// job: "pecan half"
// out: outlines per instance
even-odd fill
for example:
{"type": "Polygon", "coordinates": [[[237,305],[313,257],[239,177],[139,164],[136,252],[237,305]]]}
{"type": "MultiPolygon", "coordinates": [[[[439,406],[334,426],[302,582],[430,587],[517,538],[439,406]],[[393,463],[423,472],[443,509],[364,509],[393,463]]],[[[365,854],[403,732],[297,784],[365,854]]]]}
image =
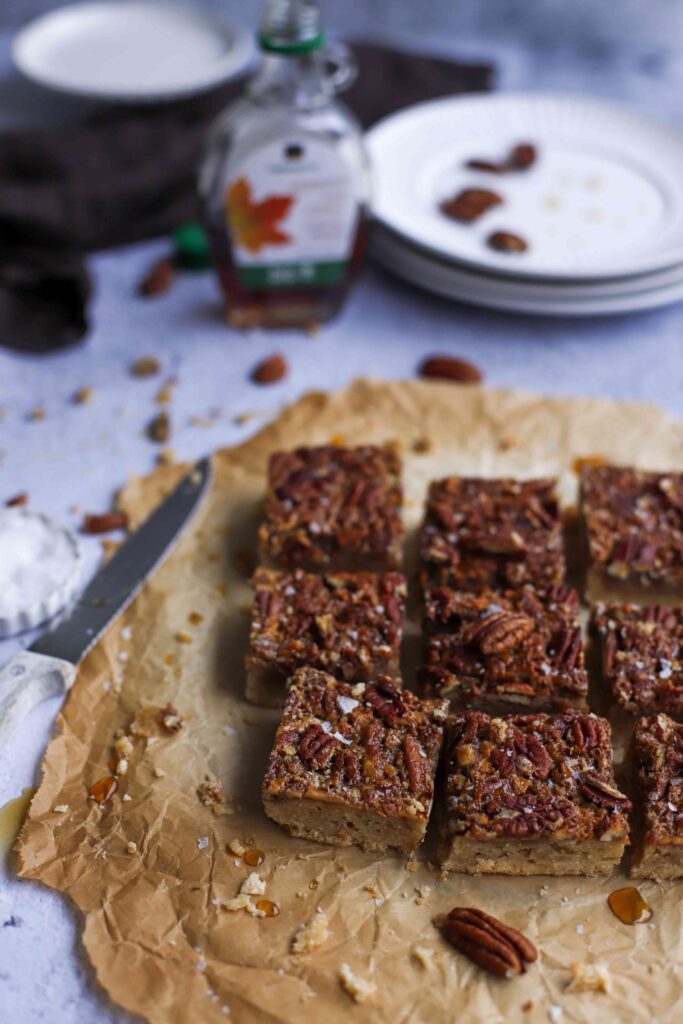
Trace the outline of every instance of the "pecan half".
{"type": "Polygon", "coordinates": [[[468,642],[478,647],[482,654],[491,655],[515,648],[534,631],[535,623],[533,619],[525,614],[502,610],[493,613],[477,621],[470,630],[467,638],[468,642]]]}
{"type": "Polygon", "coordinates": [[[576,719],[571,723],[570,730],[575,743],[579,750],[589,749],[599,745],[602,737],[602,731],[595,719],[586,716],[576,719]]]}
{"type": "Polygon", "coordinates": [[[431,789],[431,778],[432,774],[430,761],[425,755],[418,741],[412,735],[406,735],[403,740],[403,749],[411,792],[417,795],[431,789]]]}
{"type": "Polygon", "coordinates": [[[253,382],[264,385],[278,382],[286,376],[288,371],[288,365],[284,357],[280,354],[274,354],[257,365],[251,375],[253,382]]]}
{"type": "Polygon", "coordinates": [[[448,915],[443,926],[446,936],[453,946],[482,968],[499,977],[510,978],[525,973],[527,963],[533,963],[538,957],[537,948],[523,934],[484,912],[475,908],[455,907],[448,915]]]}
{"type": "Polygon", "coordinates": [[[164,258],[155,262],[139,284],[138,289],[138,294],[143,297],[149,298],[159,296],[167,292],[172,285],[175,279],[175,268],[171,260],[164,258]]]}
{"type": "Polygon", "coordinates": [[[487,239],[487,243],[490,248],[500,252],[513,253],[522,253],[528,250],[529,244],[520,236],[508,231],[499,230],[490,234],[487,239]]]}
{"type": "Polygon", "coordinates": [[[107,533],[115,530],[127,528],[127,515],[123,512],[111,512],[103,514],[85,514],[82,526],[82,531],[87,534],[92,535],[107,533]]]}
{"type": "Polygon", "coordinates": [[[450,380],[461,383],[480,383],[483,379],[483,374],[477,366],[461,358],[444,355],[434,355],[424,360],[420,368],[420,376],[425,378],[450,380]]]}
{"type": "Polygon", "coordinates": [[[388,678],[377,680],[366,687],[365,695],[366,699],[376,712],[386,723],[391,725],[399,715],[404,713],[405,707],[399,690],[395,683],[388,678]]]}
{"type": "Polygon", "coordinates": [[[490,190],[473,188],[463,190],[457,195],[449,199],[444,200],[440,205],[441,212],[448,217],[466,223],[470,223],[478,219],[490,209],[503,203],[502,196],[490,190]]]}
{"type": "Polygon", "coordinates": [[[324,768],[329,762],[339,744],[335,737],[326,732],[318,723],[311,723],[304,732],[299,742],[299,754],[302,759],[319,768],[324,768]]]}
{"type": "Polygon", "coordinates": [[[519,170],[526,170],[536,161],[537,155],[536,147],[529,143],[520,143],[513,147],[509,155],[507,163],[510,169],[519,170]]]}
{"type": "Polygon", "coordinates": [[[594,803],[605,808],[627,812],[632,809],[632,803],[627,797],[596,773],[588,772],[584,776],[581,793],[594,803]]]}
{"type": "Polygon", "coordinates": [[[548,652],[558,667],[568,670],[575,668],[581,649],[581,641],[580,628],[571,629],[563,629],[556,632],[551,639],[548,652]]]}

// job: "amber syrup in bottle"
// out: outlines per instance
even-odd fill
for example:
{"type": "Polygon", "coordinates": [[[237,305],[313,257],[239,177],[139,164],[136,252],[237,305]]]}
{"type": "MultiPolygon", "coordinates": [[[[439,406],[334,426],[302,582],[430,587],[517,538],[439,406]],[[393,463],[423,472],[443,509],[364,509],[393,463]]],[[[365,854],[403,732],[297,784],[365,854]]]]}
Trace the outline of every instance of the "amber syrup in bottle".
{"type": "Polygon", "coordinates": [[[312,327],[333,317],[339,310],[363,260],[369,175],[360,129],[352,115],[337,101],[336,94],[353,80],[356,71],[346,48],[325,46],[317,6],[309,0],[269,0],[259,38],[262,60],[243,97],[221,114],[210,131],[200,175],[200,190],[213,260],[225,302],[227,322],[238,327],[312,327]]]}

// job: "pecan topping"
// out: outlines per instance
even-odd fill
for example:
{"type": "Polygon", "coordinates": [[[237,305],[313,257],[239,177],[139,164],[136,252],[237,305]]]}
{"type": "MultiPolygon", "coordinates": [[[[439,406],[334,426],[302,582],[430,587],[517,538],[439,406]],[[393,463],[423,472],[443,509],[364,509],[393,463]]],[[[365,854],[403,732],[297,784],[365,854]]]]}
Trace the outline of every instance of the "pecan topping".
{"type": "Polygon", "coordinates": [[[399,689],[392,680],[383,677],[366,687],[365,698],[384,722],[392,724],[399,715],[404,713],[405,707],[399,689]]]}
{"type": "Polygon", "coordinates": [[[469,641],[477,645],[483,654],[487,655],[496,654],[516,647],[534,630],[535,624],[532,618],[522,613],[499,611],[488,615],[473,625],[469,637],[469,641]]]}
{"type": "Polygon", "coordinates": [[[571,723],[570,731],[576,745],[579,750],[586,750],[597,746],[601,743],[602,736],[598,721],[588,716],[574,719],[571,723]]]}
{"type": "Polygon", "coordinates": [[[339,741],[328,733],[317,723],[311,723],[304,732],[299,742],[299,753],[302,759],[320,768],[324,768],[331,759],[336,749],[339,745],[339,741]]]}
{"type": "Polygon", "coordinates": [[[552,637],[548,652],[552,657],[556,665],[560,666],[566,669],[573,669],[576,665],[581,649],[581,641],[580,628],[571,629],[564,629],[559,631],[552,637]]]}
{"type": "Polygon", "coordinates": [[[473,188],[464,190],[452,198],[444,200],[440,205],[440,209],[448,217],[466,223],[470,223],[478,219],[490,209],[503,203],[502,196],[490,190],[473,188]]]}
{"type": "Polygon", "coordinates": [[[584,779],[581,789],[582,794],[594,803],[607,808],[627,812],[632,809],[631,801],[623,794],[608,782],[595,773],[589,772],[584,775],[584,779]]]}
{"type": "Polygon", "coordinates": [[[509,978],[523,974],[527,964],[535,962],[538,956],[536,947],[523,934],[484,912],[475,908],[455,907],[448,915],[444,923],[444,932],[452,945],[480,967],[499,977],[509,978]]]}
{"type": "Polygon", "coordinates": [[[406,735],[403,740],[403,749],[411,792],[417,795],[430,788],[431,780],[431,766],[418,741],[411,735],[406,735]]]}
{"type": "Polygon", "coordinates": [[[641,577],[646,585],[659,580],[678,585],[683,578],[683,474],[664,474],[608,465],[583,466],[580,477],[581,503],[592,568],[617,578],[641,577]]]}

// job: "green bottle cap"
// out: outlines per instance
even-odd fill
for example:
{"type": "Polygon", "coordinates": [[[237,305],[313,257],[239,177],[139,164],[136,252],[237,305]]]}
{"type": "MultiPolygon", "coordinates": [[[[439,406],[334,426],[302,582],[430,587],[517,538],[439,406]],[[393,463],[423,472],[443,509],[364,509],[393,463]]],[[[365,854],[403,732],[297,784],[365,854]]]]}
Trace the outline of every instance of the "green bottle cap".
{"type": "Polygon", "coordinates": [[[211,262],[206,234],[202,226],[198,223],[190,223],[181,226],[174,231],[173,236],[175,263],[180,269],[195,270],[204,270],[210,267],[211,262]]]}
{"type": "Polygon", "coordinates": [[[321,47],[324,41],[324,34],[321,28],[319,10],[315,0],[268,0],[258,37],[258,41],[262,50],[271,53],[295,56],[313,51],[321,47]]]}

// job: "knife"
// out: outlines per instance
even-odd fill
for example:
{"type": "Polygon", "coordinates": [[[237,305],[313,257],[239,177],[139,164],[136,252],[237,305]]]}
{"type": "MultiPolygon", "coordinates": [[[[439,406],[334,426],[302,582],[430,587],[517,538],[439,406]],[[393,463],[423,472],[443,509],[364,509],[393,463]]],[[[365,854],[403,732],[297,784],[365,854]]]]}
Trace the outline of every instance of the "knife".
{"type": "Polygon", "coordinates": [[[32,708],[47,697],[62,694],[69,690],[77,675],[77,667],[110,625],[135,598],[149,577],[170,552],[201,503],[209,487],[212,475],[210,459],[203,459],[188,473],[174,490],[90,582],[70,613],[54,631],[44,634],[30,648],[17,654],[0,672],[0,748],[5,745],[16,728],[32,708]]]}

